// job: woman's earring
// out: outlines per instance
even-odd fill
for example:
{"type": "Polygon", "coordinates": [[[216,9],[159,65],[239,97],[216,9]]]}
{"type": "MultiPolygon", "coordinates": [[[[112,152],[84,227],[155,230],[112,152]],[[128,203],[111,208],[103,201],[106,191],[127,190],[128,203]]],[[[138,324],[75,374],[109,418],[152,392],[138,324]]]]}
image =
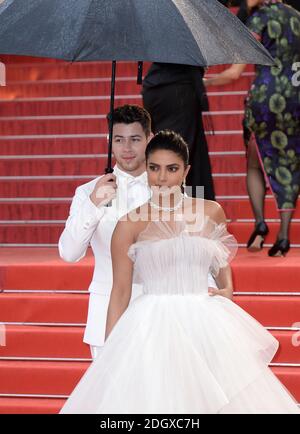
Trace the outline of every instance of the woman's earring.
{"type": "Polygon", "coordinates": [[[181,186],[182,195],[183,194],[185,194],[186,186],[186,181],[185,179],[181,186]]]}

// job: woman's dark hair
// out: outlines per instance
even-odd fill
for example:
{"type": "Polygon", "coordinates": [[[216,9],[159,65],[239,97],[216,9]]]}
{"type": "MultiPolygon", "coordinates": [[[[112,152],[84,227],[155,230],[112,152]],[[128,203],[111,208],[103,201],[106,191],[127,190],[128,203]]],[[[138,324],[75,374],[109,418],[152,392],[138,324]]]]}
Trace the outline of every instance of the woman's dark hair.
{"type": "MultiPolygon", "coordinates": [[[[128,125],[136,122],[141,124],[144,132],[147,137],[151,134],[151,117],[147,110],[137,105],[125,105],[115,109],[113,113],[113,121],[114,125],[119,123],[128,125]]],[[[108,123],[110,120],[110,114],[108,114],[107,117],[108,123]]]]}
{"type": "Polygon", "coordinates": [[[184,164],[185,170],[189,164],[189,149],[187,144],[181,136],[173,131],[167,130],[163,130],[154,136],[152,140],[149,143],[146,149],[146,162],[148,162],[150,155],[156,151],[161,150],[166,150],[171,151],[181,158],[184,164]]]}

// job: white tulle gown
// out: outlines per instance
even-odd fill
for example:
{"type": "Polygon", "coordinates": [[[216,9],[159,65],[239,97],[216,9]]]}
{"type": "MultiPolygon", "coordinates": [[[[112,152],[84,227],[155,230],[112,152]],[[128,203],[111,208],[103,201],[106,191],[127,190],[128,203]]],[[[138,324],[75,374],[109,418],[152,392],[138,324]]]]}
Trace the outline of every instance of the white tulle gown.
{"type": "Polygon", "coordinates": [[[144,294],[133,301],[113,329],[98,357],[89,368],[62,409],[61,414],[78,413],[111,414],[141,414],[278,413],[300,413],[296,402],[268,367],[278,348],[278,341],[255,320],[230,300],[220,296],[212,297],[208,295],[208,272],[215,274],[232,260],[237,250],[237,243],[234,237],[227,232],[225,224],[217,224],[206,216],[198,232],[191,232],[184,221],[170,223],[159,221],[151,222],[128,251],[128,255],[134,262],[134,281],[144,285],[144,294]]]}

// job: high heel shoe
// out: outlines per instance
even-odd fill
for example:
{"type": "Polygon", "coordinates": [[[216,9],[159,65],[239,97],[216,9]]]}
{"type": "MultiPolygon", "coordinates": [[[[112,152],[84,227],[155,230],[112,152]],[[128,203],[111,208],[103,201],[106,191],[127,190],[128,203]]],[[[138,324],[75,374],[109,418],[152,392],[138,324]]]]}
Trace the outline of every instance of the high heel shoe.
{"type": "Polygon", "coordinates": [[[269,229],[265,222],[261,220],[255,227],[255,229],[250,238],[247,244],[247,247],[248,251],[252,252],[256,252],[260,251],[263,247],[264,241],[264,237],[269,233],[269,229]]]}
{"type": "Polygon", "coordinates": [[[283,239],[281,240],[277,240],[276,242],[270,250],[269,249],[268,255],[271,257],[280,256],[284,256],[284,258],[290,249],[290,241],[287,239],[283,239]]]}

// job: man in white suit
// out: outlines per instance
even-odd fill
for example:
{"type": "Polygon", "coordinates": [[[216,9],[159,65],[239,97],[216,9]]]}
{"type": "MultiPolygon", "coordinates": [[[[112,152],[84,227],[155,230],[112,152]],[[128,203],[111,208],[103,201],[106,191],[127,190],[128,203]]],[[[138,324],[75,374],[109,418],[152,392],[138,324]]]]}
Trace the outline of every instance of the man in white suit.
{"type": "MultiPolygon", "coordinates": [[[[90,296],[87,323],[84,336],[84,342],[90,345],[92,357],[95,359],[104,343],[106,319],[113,279],[110,246],[113,232],[118,220],[127,213],[148,201],[151,193],[148,183],[145,159],[145,152],[147,145],[153,136],[151,132],[151,119],[149,113],[141,107],[127,105],[114,110],[113,147],[113,152],[116,162],[113,174],[101,176],[92,181],[77,188],[72,203],[69,216],[64,230],[59,241],[59,251],[61,258],[68,262],[77,262],[85,256],[90,243],[95,257],[95,267],[92,281],[89,287],[90,296]],[[109,207],[105,206],[112,201],[112,205],[109,207]]],[[[133,283],[131,301],[142,293],[142,286],[133,283]]],[[[209,274],[209,286],[217,288],[216,282],[209,274]]]]}

